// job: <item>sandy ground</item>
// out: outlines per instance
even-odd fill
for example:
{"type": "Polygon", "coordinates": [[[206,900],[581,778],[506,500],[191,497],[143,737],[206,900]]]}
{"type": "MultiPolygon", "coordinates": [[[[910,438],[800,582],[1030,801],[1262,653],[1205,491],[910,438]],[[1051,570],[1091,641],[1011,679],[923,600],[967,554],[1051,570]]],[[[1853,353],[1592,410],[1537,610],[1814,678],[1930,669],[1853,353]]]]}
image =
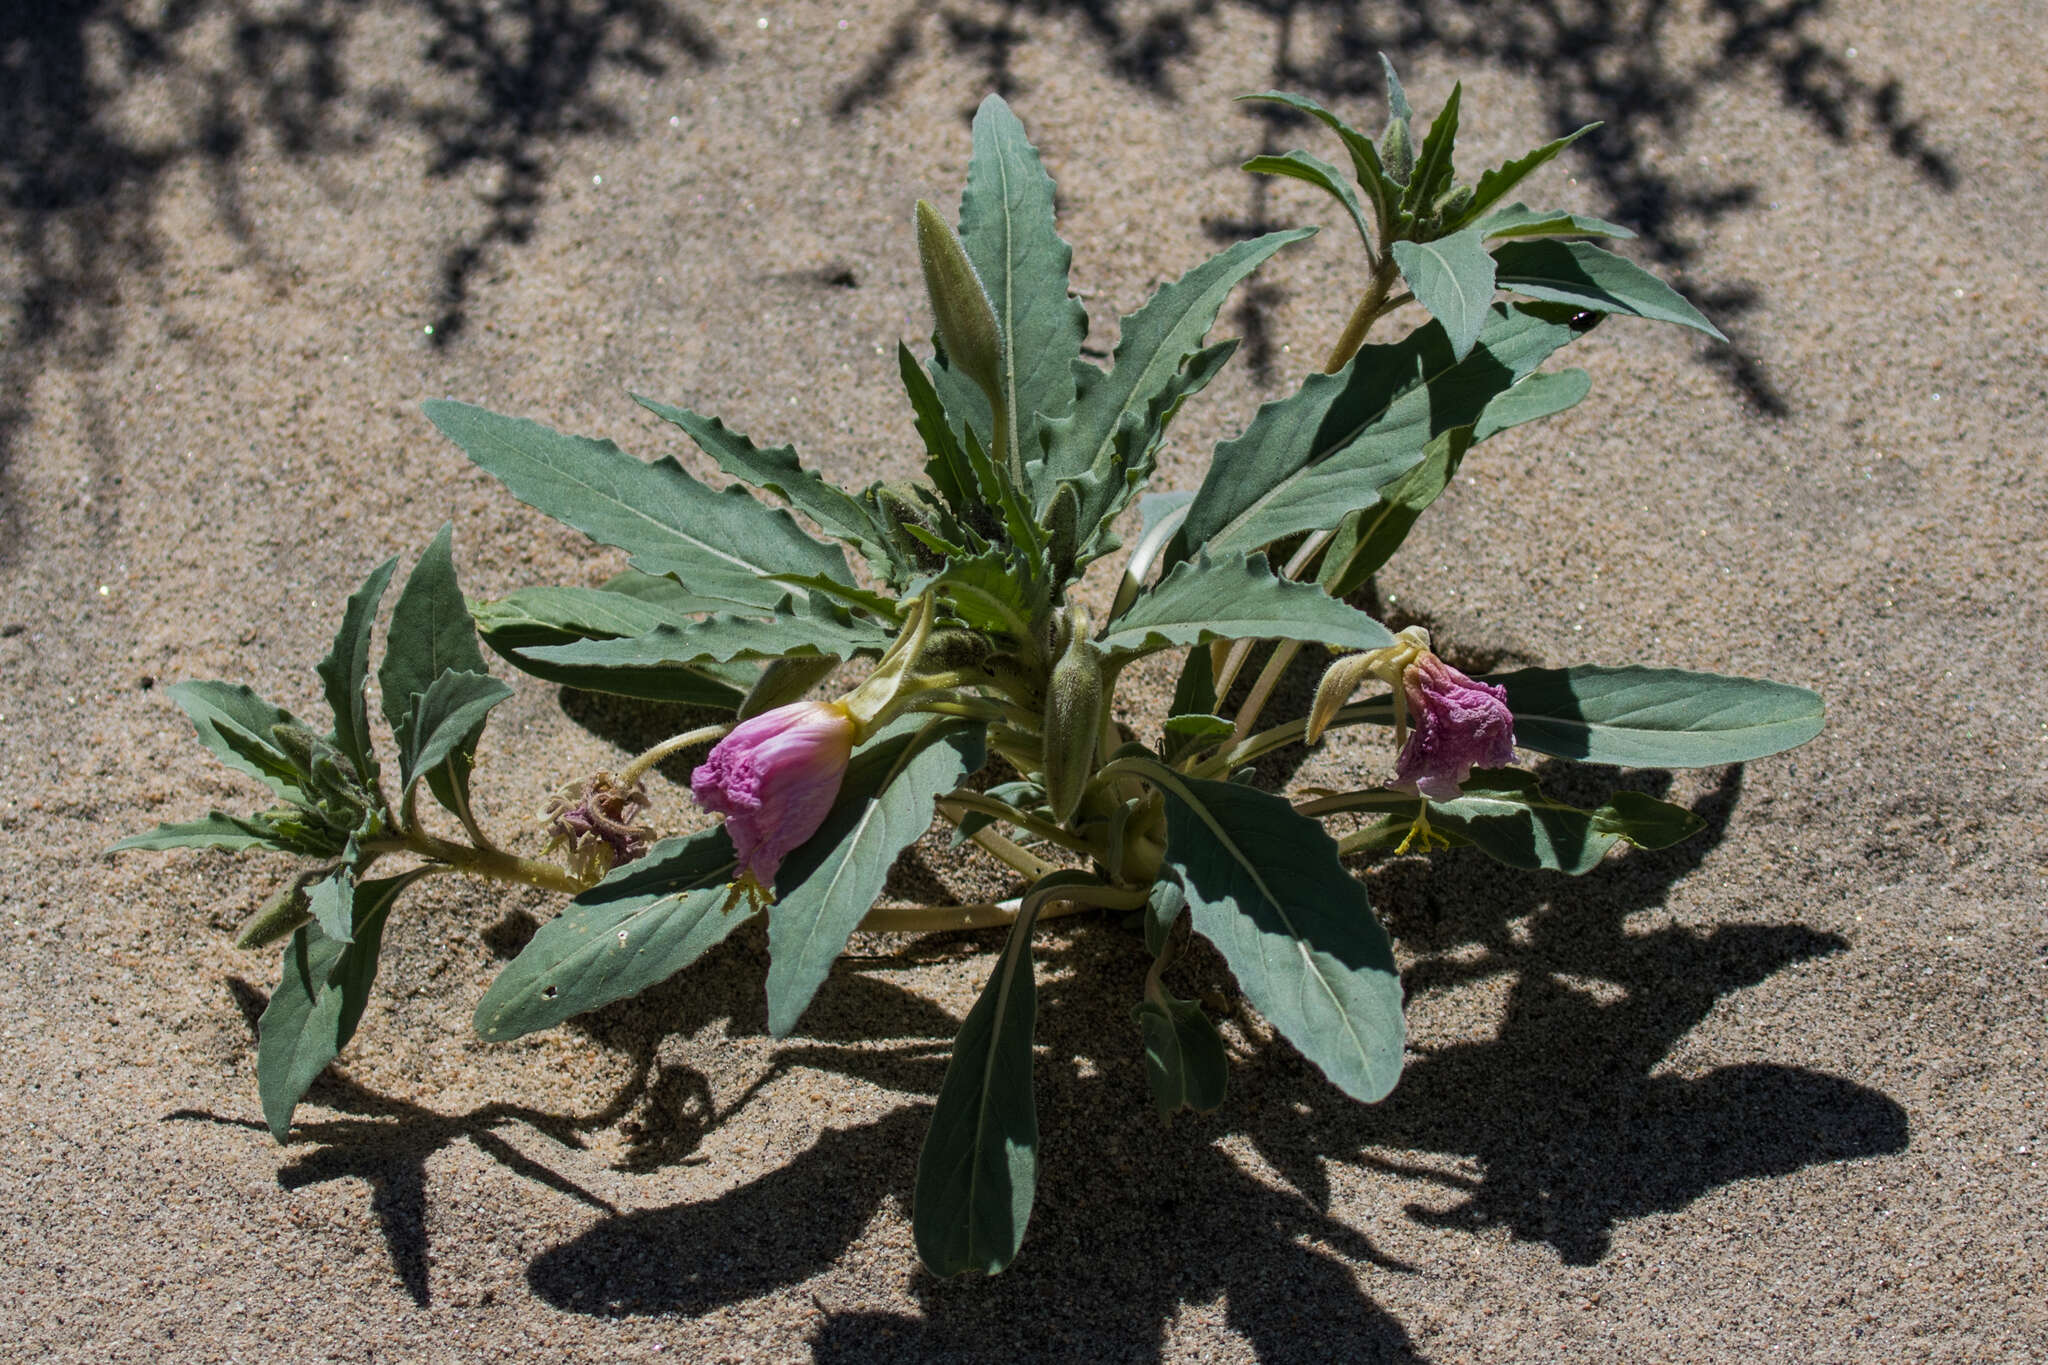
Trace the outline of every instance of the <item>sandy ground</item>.
{"type": "MultiPolygon", "coordinates": [[[[761,1359],[2010,1361],[2048,1358],[2042,1048],[2048,991],[2048,674],[2048,467],[2048,98],[2039,1],[1357,5],[1239,0],[722,5],[705,0],[226,0],[180,5],[6,6],[0,380],[0,1072],[0,1317],[17,1358],[160,1361],[761,1359]],[[1047,938],[1039,1067],[1045,1177],[1021,1260],[998,1281],[937,1283],[917,1267],[905,1218],[915,1154],[948,1039],[986,972],[993,939],[861,940],[793,1040],[765,1036],[759,940],[746,937],[646,1000],[504,1047],[473,1039],[473,1002],[551,903],[543,896],[436,885],[392,926],[375,1004],[282,1148],[260,1128],[250,1028],[277,963],[227,944],[276,873],[263,859],[99,852],[120,835],[251,796],[194,745],[163,684],[227,676],[306,712],[339,603],[368,567],[452,522],[467,589],[599,580],[618,563],[518,505],[428,428],[419,400],[451,394],[656,453],[678,447],[626,391],[702,406],[854,483],[915,467],[892,347],[926,332],[909,221],[915,196],[955,202],[979,95],[1007,91],[1057,177],[1098,344],[1149,289],[1255,225],[1329,219],[1304,188],[1255,188],[1235,164],[1262,143],[1319,145],[1227,102],[1275,84],[1320,95],[1374,126],[1381,47],[1427,111],[1464,79],[1469,168],[1590,118],[1608,122],[1539,193],[1625,222],[1735,341],[1612,322],[1574,351],[1596,387],[1575,413],[1487,446],[1383,582],[1386,604],[1469,662],[1646,662],[1767,675],[1824,692],[1830,729],[1795,755],[1668,780],[1710,830],[1668,854],[1623,856],[1582,880],[1505,874],[1471,855],[1368,873],[1407,968],[1414,1053],[1400,1090],[1376,1108],[1348,1103],[1288,1049],[1245,1034],[1226,1109],[1161,1127],[1145,1099],[1127,1012],[1144,964],[1111,925],[1047,938]]],[[[1250,344],[1182,424],[1166,481],[1192,487],[1206,451],[1318,357],[1348,309],[1353,264],[1335,232],[1273,265],[1225,319],[1250,344]]],[[[560,778],[612,762],[662,718],[578,704],[521,678],[478,780],[487,819],[508,829],[560,778]]],[[[1359,741],[1305,773],[1377,780],[1387,753],[1359,741]]],[[[927,872],[969,891],[987,874],[928,853],[927,872]]]]}

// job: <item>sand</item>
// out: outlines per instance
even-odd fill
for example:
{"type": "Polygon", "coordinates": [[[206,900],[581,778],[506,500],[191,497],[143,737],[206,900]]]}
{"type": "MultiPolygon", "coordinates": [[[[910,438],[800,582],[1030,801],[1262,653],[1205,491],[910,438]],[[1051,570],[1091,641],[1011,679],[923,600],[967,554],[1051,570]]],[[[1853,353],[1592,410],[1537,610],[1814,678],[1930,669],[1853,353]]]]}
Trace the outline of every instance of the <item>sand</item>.
{"type": "MultiPolygon", "coordinates": [[[[93,1361],[850,1360],[2012,1361],[2048,1357],[2042,1048],[2048,991],[2047,646],[2048,120],[2040,3],[1362,6],[1217,0],[1153,3],[276,3],[17,6],[0,19],[0,317],[0,1040],[1,1320],[19,1358],[93,1361]],[[1381,582],[1385,607],[1472,664],[1641,662],[1770,676],[1824,693],[1830,728],[1804,750],[1734,769],[1649,779],[1708,818],[1700,839],[1572,879],[1511,874],[1467,853],[1365,873],[1405,966],[1414,1053],[1393,1098],[1361,1107],[1247,1023],[1224,1110],[1162,1126],[1144,1094],[1128,1012],[1144,963],[1113,923],[1068,922],[1045,938],[1038,1062],[1044,1174],[1023,1255],[996,1281],[939,1283],[918,1268],[906,1219],[916,1151],[950,1037],[988,970],[995,938],[860,939],[792,1039],[766,1036],[755,935],[637,1003],[497,1047],[470,1033],[475,999],[554,902],[453,880],[424,890],[392,927],[374,1004],[282,1147],[261,1128],[250,1027],[278,964],[228,942],[278,874],[275,859],[101,852],[122,834],[253,796],[203,756],[163,688],[179,678],[234,678],[314,713],[314,663],[361,574],[452,520],[466,589],[602,580],[620,561],[520,506],[428,427],[419,401],[454,395],[656,454],[681,448],[627,393],[692,403],[855,484],[917,466],[892,349],[925,333],[910,204],[957,201],[971,107],[992,87],[1014,100],[1055,176],[1097,345],[1148,290],[1255,225],[1331,220],[1304,186],[1256,186],[1235,167],[1262,144],[1337,149],[1228,102],[1271,85],[1309,91],[1375,126],[1382,47],[1426,111],[1465,81],[1466,168],[1597,117],[1607,123],[1536,187],[1544,200],[1622,220],[1733,341],[1615,320],[1573,350],[1595,390],[1574,413],[1486,446],[1381,582]]],[[[1219,329],[1249,339],[1240,362],[1184,415],[1162,482],[1193,487],[1208,449],[1316,362],[1348,309],[1357,266],[1335,229],[1268,268],[1219,329]]],[[[662,716],[583,704],[517,677],[477,781],[487,821],[510,830],[551,786],[659,735],[662,716]]],[[[1315,755],[1303,780],[1379,781],[1388,753],[1362,738],[1315,755]]],[[[991,878],[931,847],[924,874],[965,895],[991,878]]],[[[1221,967],[1196,961],[1184,982],[1226,989],[1221,967]]],[[[666,784],[659,818],[694,819],[666,784]]]]}

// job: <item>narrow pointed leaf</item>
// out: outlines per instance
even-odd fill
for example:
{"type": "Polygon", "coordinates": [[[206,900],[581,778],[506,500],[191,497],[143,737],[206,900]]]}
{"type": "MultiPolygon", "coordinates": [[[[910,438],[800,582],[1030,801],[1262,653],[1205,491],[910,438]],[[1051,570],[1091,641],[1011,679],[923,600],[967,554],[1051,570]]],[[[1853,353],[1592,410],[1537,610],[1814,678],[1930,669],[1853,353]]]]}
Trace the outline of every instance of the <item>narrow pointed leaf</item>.
{"type": "Polygon", "coordinates": [[[264,783],[279,796],[300,806],[314,803],[302,777],[270,738],[276,725],[304,726],[289,712],[264,700],[245,685],[208,681],[184,681],[165,689],[172,700],[184,710],[193,724],[201,743],[225,764],[264,783]]]}
{"type": "Polygon", "coordinates": [[[193,821],[161,824],[147,832],[126,837],[109,848],[108,853],[135,850],[161,850],[204,847],[236,852],[254,848],[295,851],[295,847],[272,834],[259,822],[244,819],[219,811],[211,811],[203,818],[193,821]]]}
{"type": "Polygon", "coordinates": [[[1486,678],[1507,688],[1517,746],[1556,756],[1626,767],[1697,767],[1742,762],[1791,749],[1815,737],[1825,724],[1822,698],[1807,689],[1767,681],[1663,668],[1582,666],[1560,669],[1527,669],[1486,678]]]}
{"type": "Polygon", "coordinates": [[[981,495],[976,479],[932,381],[906,346],[898,343],[898,370],[912,406],[914,423],[927,451],[926,472],[945,503],[964,520],[981,495]]]}
{"type": "MultiPolygon", "coordinates": [[[[1532,772],[1511,769],[1473,770],[1456,800],[1428,802],[1430,828],[1460,844],[1470,844],[1501,863],[1525,870],[1548,870],[1577,876],[1593,870],[1616,844],[1625,841],[1642,848],[1664,848],[1699,831],[1706,822],[1689,810],[1634,792],[1622,792],[1596,810],[1580,809],[1545,796],[1532,772]]],[[[1358,807],[1387,813],[1383,827],[1392,835],[1403,835],[1424,806],[1419,799],[1390,803],[1386,789],[1356,793],[1358,807]]]]}
{"type": "Polygon", "coordinates": [[[1512,159],[1499,167],[1482,173],[1475,187],[1475,195],[1460,223],[1446,226],[1462,226],[1485,213],[1523,180],[1576,141],[1601,125],[1593,123],[1535,149],[1519,158],[1512,159]]]}
{"type": "Polygon", "coordinates": [[[1558,210],[1535,210],[1519,202],[1496,211],[1477,221],[1471,229],[1484,239],[1497,239],[1565,236],[1594,236],[1618,239],[1632,239],[1636,234],[1627,228],[1597,217],[1558,210]]]}
{"type": "Polygon", "coordinates": [[[1542,239],[1505,242],[1493,251],[1499,288],[1597,312],[1624,314],[1682,325],[1725,342],[1725,336],[1679,293],[1642,267],[1590,243],[1542,239]]]}
{"type": "Polygon", "coordinates": [[[1013,408],[1026,451],[1035,448],[1029,430],[1033,417],[1055,420],[1070,411],[1074,400],[1073,362],[1078,359],[1087,324],[1084,307],[1067,293],[1072,251],[1055,228],[1054,186],[1019,121],[999,95],[984,99],[973,123],[973,151],[960,210],[960,237],[995,310],[1004,353],[1003,389],[1013,396],[1013,408]]]}
{"type": "Polygon", "coordinates": [[[444,673],[413,700],[403,750],[401,793],[408,790],[420,778],[445,763],[458,750],[472,753],[489,711],[513,695],[511,687],[485,673],[452,670],[444,673]]]}
{"type": "Polygon", "coordinates": [[[1386,933],[1375,917],[1363,886],[1343,869],[1334,839],[1278,796],[1233,783],[1186,778],[1153,764],[1168,810],[1167,863],[1179,874],[1196,930],[1217,945],[1252,1005],[1340,1088],[1359,1100],[1374,1101],[1389,1092],[1400,1074],[1405,1039],[1400,981],[1386,933]]]}
{"type": "Polygon", "coordinates": [[[1392,253],[1416,299],[1444,327],[1454,356],[1461,359],[1471,350],[1487,320],[1494,291],[1494,263],[1475,232],[1466,231],[1424,242],[1401,241],[1393,244],[1392,253]]]}
{"type": "Polygon", "coordinates": [[[1239,97],[1245,101],[1277,103],[1314,117],[1337,135],[1351,157],[1357,182],[1374,204],[1377,221],[1383,225],[1390,221],[1402,191],[1386,173],[1377,150],[1370,137],[1351,126],[1338,116],[1312,99],[1279,91],[1268,91],[1239,97]]]}
{"type": "Polygon", "coordinates": [[[1135,655],[1174,645],[1192,645],[1220,639],[1285,638],[1318,641],[1340,648],[1368,649],[1391,644],[1393,635],[1375,619],[1333,598],[1314,585],[1281,578],[1272,571],[1263,552],[1249,555],[1205,556],[1179,564],[1159,584],[1139,596],[1126,611],[1107,624],[1097,639],[1105,654],[1135,655]]]}
{"type": "MultiPolygon", "coordinates": [[[[1419,461],[1397,477],[1379,483],[1357,511],[1344,518],[1324,555],[1316,577],[1323,590],[1335,597],[1349,596],[1391,559],[1421,515],[1445,490],[1471,444],[1471,429],[1456,426],[1430,441],[1419,461]]],[[[1301,481],[1299,487],[1312,496],[1321,480],[1314,477],[1301,481]]]]}
{"type": "Polygon", "coordinates": [[[765,618],[716,612],[681,628],[664,624],[639,635],[534,647],[521,651],[526,658],[553,667],[641,669],[725,664],[737,660],[761,660],[793,656],[831,656],[843,658],[887,648],[891,636],[883,628],[857,619],[841,621],[814,615],[786,614],[765,618]]]}
{"type": "Polygon", "coordinates": [[[1081,388],[1071,421],[1051,426],[1051,440],[1040,482],[1048,491],[1060,481],[1093,473],[1104,479],[1116,476],[1115,444],[1118,434],[1155,416],[1160,398],[1173,386],[1187,358],[1198,351],[1232,289],[1282,247],[1313,235],[1314,228],[1269,234],[1231,246],[1157,291],[1136,313],[1124,318],[1108,375],[1088,367],[1077,371],[1081,388]]]}
{"type": "Polygon", "coordinates": [[[1550,306],[1496,303],[1474,348],[1460,360],[1453,352],[1441,324],[1431,323],[1391,346],[1368,346],[1337,375],[1311,375],[1296,393],[1261,408],[1243,435],[1218,446],[1208,473],[1175,543],[1175,557],[1184,558],[1194,548],[1250,550],[1292,532],[1334,526],[1335,519],[1317,516],[1304,523],[1297,509],[1322,506],[1321,499],[1301,497],[1294,484],[1312,476],[1327,480],[1357,468],[1379,483],[1403,461],[1419,462],[1430,441],[1452,428],[1475,424],[1487,404],[1575,338],[1567,310],[1550,306]]]}
{"type": "Polygon", "coordinates": [[[1063,885],[1100,884],[1088,874],[1067,870],[1042,879],[1027,897],[988,982],[959,1031],[919,1159],[914,1193],[913,1234],[920,1258],[929,1271],[941,1277],[976,1271],[993,1275],[1008,1265],[1021,1245],[1035,1194],[1037,1130],[1033,1084],[1032,1036],[1035,1028],[1036,993],[1030,941],[1039,906],[1063,885]]]}
{"type": "Polygon", "coordinates": [[[808,537],[786,511],[770,508],[739,486],[717,492],[688,475],[671,457],[645,464],[609,442],[559,433],[537,423],[454,402],[436,401],[424,405],[430,420],[481,467],[504,483],[514,496],[598,541],[627,551],[635,567],[650,574],[673,574],[695,594],[771,609],[787,590],[760,577],[770,572],[821,573],[852,582],[842,551],[808,537]]]}
{"type": "Polygon", "coordinates": [[[1438,196],[1450,188],[1454,177],[1453,154],[1458,127],[1462,88],[1461,83],[1456,83],[1425,137],[1417,154],[1415,169],[1408,188],[1407,206],[1416,212],[1426,211],[1438,196]]]}
{"type": "Polygon", "coordinates": [[[1365,221],[1360,203],[1352,187],[1341,180],[1335,167],[1305,151],[1297,149],[1284,155],[1261,155],[1246,161],[1241,168],[1249,172],[1294,178],[1322,189],[1336,199],[1348,214],[1369,252],[1374,246],[1372,235],[1365,221]]]}
{"type": "Polygon", "coordinates": [[[503,1041],[558,1024],[571,1017],[641,993],[689,966],[754,915],[743,900],[729,909],[729,885],[736,873],[736,856],[722,824],[684,837],[660,841],[642,860],[624,865],[570,902],[561,915],[543,925],[519,955],[502,970],[475,1009],[474,1028],[485,1041],[503,1041]]]}
{"type": "Polygon", "coordinates": [[[565,665],[535,658],[533,649],[588,640],[638,636],[663,625],[682,631],[694,626],[697,613],[731,607],[731,603],[692,597],[671,579],[633,575],[620,585],[602,588],[544,587],[521,589],[496,600],[471,604],[471,613],[486,644],[513,665],[534,676],[569,686],[644,699],[727,709],[737,706],[759,673],[753,663],[645,666],[565,665]]]}
{"type": "Polygon", "coordinates": [[[328,655],[316,666],[334,719],[334,744],[347,757],[365,786],[375,788],[379,767],[373,751],[367,713],[366,687],[371,636],[377,610],[398,563],[395,557],[375,568],[346,604],[343,619],[328,655]]]}
{"type": "Polygon", "coordinates": [[[994,548],[984,554],[950,562],[941,572],[914,582],[905,594],[910,598],[932,590],[967,626],[1020,640],[1030,637],[1035,608],[1029,594],[1029,582],[1012,552],[994,548]]]}
{"type": "Polygon", "coordinates": [[[466,604],[459,587],[452,558],[452,525],[444,524],[409,574],[395,605],[379,675],[382,708],[402,751],[407,747],[412,718],[412,698],[427,691],[445,671],[484,674],[487,670],[466,604]]]}
{"type": "Polygon", "coordinates": [[[869,561],[886,570],[893,562],[887,540],[859,500],[801,465],[792,446],[783,445],[763,450],[716,418],[634,394],[635,402],[684,431],[727,473],[779,495],[794,508],[831,535],[855,545],[869,561]]]}
{"type": "Polygon", "coordinates": [[[776,878],[777,899],[769,917],[768,1023],[772,1036],[784,1037],[794,1028],[851,935],[882,890],[896,857],[931,827],[935,801],[983,764],[985,756],[981,726],[960,721],[903,725],[863,748],[849,766],[833,811],[812,838],[789,854],[776,878]]]}
{"type": "Polygon", "coordinates": [[[351,907],[353,942],[341,942],[327,936],[315,922],[300,926],[284,949],[281,979],[259,1021],[258,1086],[266,1121],[276,1139],[284,1140],[297,1104],[319,1075],[354,1035],[375,979],[384,925],[399,894],[417,877],[417,873],[359,883],[349,890],[345,872],[334,876],[351,907]]]}

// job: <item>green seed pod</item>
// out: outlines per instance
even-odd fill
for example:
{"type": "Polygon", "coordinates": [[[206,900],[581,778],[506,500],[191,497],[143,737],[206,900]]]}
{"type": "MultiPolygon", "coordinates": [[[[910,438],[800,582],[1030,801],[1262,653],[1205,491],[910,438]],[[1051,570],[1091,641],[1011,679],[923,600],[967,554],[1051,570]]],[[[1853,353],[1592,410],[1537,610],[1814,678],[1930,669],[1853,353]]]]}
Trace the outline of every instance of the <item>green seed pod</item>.
{"type": "Polygon", "coordinates": [[[917,234],[923,272],[939,336],[951,365],[975,381],[994,402],[1001,384],[1001,340],[992,305],[958,236],[930,204],[921,200],[916,205],[917,234]]]}
{"type": "Polygon", "coordinates": [[[246,920],[237,935],[234,946],[240,949],[256,949],[269,946],[288,936],[311,918],[308,887],[334,873],[334,865],[329,864],[303,871],[276,892],[273,897],[246,920]]]}
{"type": "Polygon", "coordinates": [[[1091,641],[1087,614],[1077,606],[1062,633],[1068,638],[1050,674],[1043,725],[1044,784],[1054,817],[1063,823],[1075,813],[1092,776],[1106,699],[1101,650],[1091,641]]]}
{"type": "Polygon", "coordinates": [[[1414,170],[1415,150],[1407,119],[1398,117],[1389,120],[1379,148],[1383,169],[1394,182],[1404,187],[1409,184],[1414,170]]]}

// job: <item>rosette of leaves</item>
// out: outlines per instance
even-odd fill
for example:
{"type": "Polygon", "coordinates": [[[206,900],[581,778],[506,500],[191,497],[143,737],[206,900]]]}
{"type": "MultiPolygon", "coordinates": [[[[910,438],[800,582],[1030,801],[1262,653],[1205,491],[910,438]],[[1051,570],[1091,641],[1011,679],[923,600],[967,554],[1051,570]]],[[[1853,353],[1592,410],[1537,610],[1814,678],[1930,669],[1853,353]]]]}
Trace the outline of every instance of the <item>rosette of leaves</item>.
{"type": "MultiPolygon", "coordinates": [[[[1699,827],[1690,811],[1629,794],[1589,811],[1551,799],[1521,770],[1481,771],[1448,803],[1380,788],[1290,797],[1248,784],[1254,759],[1306,736],[1303,720],[1260,728],[1261,687],[1233,705],[1230,683],[1255,642],[1274,642],[1268,664],[1305,645],[1383,649],[1393,634],[1343,599],[1385,564],[1470,451],[1498,431],[1566,409],[1586,393],[1586,375],[1542,367],[1609,312],[1712,327],[1647,273],[1564,250],[1546,233],[1618,235],[1611,224],[1499,202],[1570,139],[1543,147],[1460,192],[1451,169],[1457,95],[1416,147],[1392,72],[1391,119],[1377,145],[1308,101],[1275,95],[1332,126],[1352,153],[1358,188],[1304,152],[1251,164],[1321,183],[1345,206],[1367,246],[1360,304],[1330,363],[1217,448],[1198,492],[1146,494],[1171,419],[1231,358],[1208,334],[1231,289],[1309,229],[1238,242],[1166,285],[1121,324],[1107,366],[1083,354],[1088,317],[1068,289],[1069,248],[1055,230],[1052,183],[1009,107],[993,96],[979,109],[958,225],[920,205],[917,235],[937,327],[930,356],[897,355],[924,477],[849,490],[692,408],[640,399],[739,483],[715,489],[669,458],[646,463],[611,444],[453,402],[428,404],[429,419],[519,499],[629,556],[630,572],[600,588],[534,587],[471,608],[483,641],[522,671],[580,687],[755,713],[798,697],[842,660],[882,658],[916,622],[928,643],[901,667],[915,702],[856,750],[830,817],[781,864],[767,911],[769,1028],[787,1034],[880,894],[891,863],[943,813],[1024,875],[993,972],[960,1031],[919,1164],[913,1222],[920,1256],[938,1274],[1001,1270],[1019,1251],[1036,1187],[1034,924],[1054,903],[1119,909],[1136,918],[1152,961],[1131,1033],[1161,1115],[1223,1102],[1226,1053],[1214,1019],[1167,988],[1163,972],[1191,932],[1216,945],[1252,1006],[1348,1095],[1372,1102],[1396,1084],[1404,1050],[1401,985],[1387,936],[1345,854],[1380,849],[1414,822],[1515,866],[1584,872],[1617,843],[1659,848],[1699,827]],[[1160,651],[1186,651],[1170,713],[1142,735],[1109,719],[1125,667],[1160,651]],[[1094,620],[1074,592],[1089,564],[1115,553],[1134,503],[1139,526],[1110,609],[1094,620]],[[1431,318],[1396,341],[1363,345],[1403,278],[1431,318]],[[997,757],[1010,770],[984,791],[968,780],[997,757]],[[1322,819],[1376,817],[1337,840],[1322,819]]],[[[496,979],[475,1013],[484,1038],[510,1039],[649,988],[691,964],[759,910],[732,897],[735,854],[722,826],[671,839],[581,891],[496,979]]],[[[1655,768],[1735,763],[1800,744],[1820,729],[1819,699],[1799,688],[1669,669],[1573,667],[1502,676],[1522,748],[1586,762],[1655,768]]],[[[1381,695],[1341,709],[1331,725],[1393,724],[1395,701],[1381,695]]],[[[326,934],[331,914],[304,928],[306,972],[326,934]]],[[[348,812],[320,808],[326,858],[348,812]]]]}

